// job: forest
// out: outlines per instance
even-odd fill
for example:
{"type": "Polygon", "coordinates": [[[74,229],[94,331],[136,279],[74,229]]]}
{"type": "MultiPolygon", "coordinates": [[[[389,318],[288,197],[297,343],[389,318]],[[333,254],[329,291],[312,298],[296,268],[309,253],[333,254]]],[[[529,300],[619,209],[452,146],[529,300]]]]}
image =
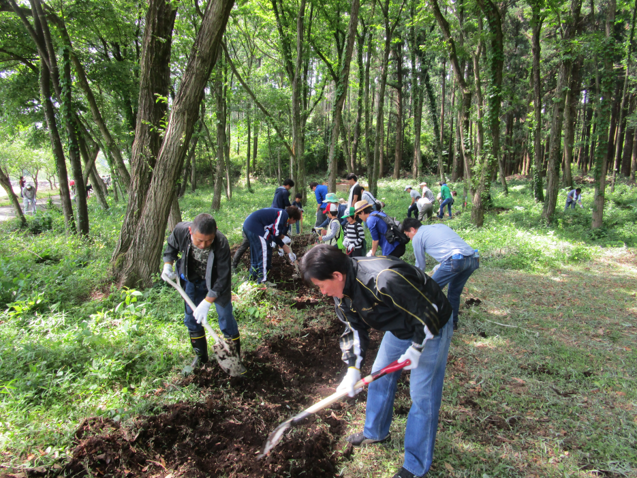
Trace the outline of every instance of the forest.
{"type": "MultiPolygon", "coordinates": [[[[298,261],[316,245],[314,181],[346,202],[349,172],[401,222],[408,215],[409,191],[426,181],[435,195],[447,184],[456,195],[452,215],[429,219],[426,224],[446,224],[479,254],[481,264],[462,291],[459,328],[451,339],[434,459],[427,477],[633,476],[637,469],[634,375],[637,371],[637,250],[637,139],[636,2],[564,0],[334,0],[327,5],[315,0],[144,0],[0,0],[0,295],[0,477],[63,476],[140,476],[149,477],[392,476],[402,456],[410,404],[409,373],[398,382],[390,442],[357,449],[345,440],[365,423],[365,397],[340,401],[294,430],[264,460],[256,459],[269,433],[281,422],[335,391],[344,369],[338,342],[341,331],[331,299],[306,282],[285,256],[272,258],[271,288],[250,281],[250,253],[231,274],[232,308],[240,329],[247,379],[231,378],[213,364],[194,373],[185,366],[192,354],[183,324],[184,306],[176,291],[161,280],[162,253],[177,224],[211,213],[234,254],[244,237],[243,223],[252,212],[269,207],[277,187],[290,178],[304,208],[304,220],[290,247],[298,261]],[[38,210],[29,214],[21,179],[36,186],[38,210]],[[581,188],[579,206],[569,210],[567,196],[581,188]]],[[[363,371],[369,373],[383,334],[374,331],[363,371]]],[[[411,265],[418,259],[412,240],[401,259],[411,265]]],[[[426,274],[433,277],[435,260],[427,255],[426,274]]],[[[373,240],[366,228],[367,249],[373,240]]]]}

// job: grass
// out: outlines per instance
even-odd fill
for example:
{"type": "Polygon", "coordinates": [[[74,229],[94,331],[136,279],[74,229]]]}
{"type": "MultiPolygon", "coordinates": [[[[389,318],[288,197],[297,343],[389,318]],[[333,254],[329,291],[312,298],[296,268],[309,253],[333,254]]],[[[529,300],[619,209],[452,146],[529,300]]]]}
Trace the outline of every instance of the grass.
{"type": "MultiPolygon", "coordinates": [[[[471,278],[463,296],[481,299],[481,305],[461,309],[461,326],[451,345],[436,451],[431,477],[636,476],[636,394],[637,276],[637,193],[623,184],[609,198],[603,230],[590,232],[591,193],[584,195],[584,210],[559,211],[551,227],[540,221],[541,205],[534,204],[526,181],[512,181],[508,198],[495,189],[493,196],[500,213],[488,213],[483,229],[472,227],[468,210],[447,223],[481,254],[481,267],[471,278]]],[[[2,224],[3,244],[0,254],[0,447],[3,466],[39,466],[64,461],[70,448],[74,431],[84,417],[101,416],[123,421],[158,410],[163,404],[204,399],[196,388],[174,386],[191,354],[182,320],[182,305],[172,290],[160,284],[148,291],[116,290],[107,280],[108,262],[118,236],[126,206],[112,203],[106,212],[90,200],[91,232],[89,240],[64,235],[62,215],[54,210],[27,220],[33,233],[16,231],[14,222],[2,224]]],[[[299,334],[302,316],[275,297],[256,299],[240,274],[233,278],[233,289],[240,297],[235,310],[247,350],[255,347],[270,334],[299,334]],[[262,325],[276,315],[279,326],[273,330],[262,325]]],[[[393,425],[390,445],[367,447],[342,463],[342,477],[391,477],[402,462],[402,444],[406,415],[398,414],[393,425]]],[[[258,207],[269,206],[275,185],[258,183],[251,192],[236,187],[231,201],[222,200],[222,210],[215,214],[219,227],[233,243],[240,242],[242,219],[258,207]]],[[[408,180],[381,182],[379,198],[386,202],[388,214],[403,218],[410,200],[403,190],[408,180]]],[[[211,191],[203,188],[180,201],[184,221],[210,208],[211,191]]],[[[364,401],[351,407],[351,430],[359,431],[364,420],[364,401]]],[[[408,389],[402,384],[395,405],[409,407],[408,389]]],[[[414,263],[410,244],[404,259],[414,263]]],[[[307,211],[315,209],[312,196],[307,211]]]]}

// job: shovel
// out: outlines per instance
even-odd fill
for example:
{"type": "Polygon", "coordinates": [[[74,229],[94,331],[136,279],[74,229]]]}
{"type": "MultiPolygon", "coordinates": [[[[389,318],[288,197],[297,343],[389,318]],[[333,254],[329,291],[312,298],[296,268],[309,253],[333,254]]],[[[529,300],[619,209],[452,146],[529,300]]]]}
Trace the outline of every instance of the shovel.
{"type": "MultiPolygon", "coordinates": [[[[227,343],[219,337],[209,325],[206,318],[202,324],[206,331],[214,340],[213,350],[216,360],[223,371],[234,377],[242,376],[247,371],[241,362],[239,357],[233,355],[227,343]]],[[[191,309],[194,311],[196,307],[190,298],[185,292],[178,281],[174,281],[162,274],[162,278],[176,289],[191,309]]]]}
{"type": "MultiPolygon", "coordinates": [[[[281,439],[284,433],[290,428],[299,424],[302,420],[315,413],[333,404],[348,395],[348,391],[339,391],[327,397],[279,425],[268,437],[264,446],[263,451],[257,458],[261,459],[273,449],[281,439]]],[[[355,385],[355,390],[360,388],[388,374],[398,371],[412,363],[410,359],[400,363],[396,360],[382,369],[367,376],[358,381],[355,385]]]]}

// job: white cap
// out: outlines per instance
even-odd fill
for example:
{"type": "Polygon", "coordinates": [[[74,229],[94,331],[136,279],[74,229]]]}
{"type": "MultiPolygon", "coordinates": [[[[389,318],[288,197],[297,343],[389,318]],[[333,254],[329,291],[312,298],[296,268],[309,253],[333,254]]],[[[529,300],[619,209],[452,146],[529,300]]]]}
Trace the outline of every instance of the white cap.
{"type": "Polygon", "coordinates": [[[413,186],[409,185],[405,187],[404,191],[407,191],[408,189],[412,189],[412,187],[413,186]]]}

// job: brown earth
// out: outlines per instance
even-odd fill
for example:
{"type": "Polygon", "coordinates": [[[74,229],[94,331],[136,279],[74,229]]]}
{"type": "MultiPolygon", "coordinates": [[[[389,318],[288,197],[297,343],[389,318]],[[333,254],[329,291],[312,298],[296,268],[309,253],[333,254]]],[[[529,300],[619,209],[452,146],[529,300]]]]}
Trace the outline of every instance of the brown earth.
{"type": "MultiPolygon", "coordinates": [[[[260,346],[257,350],[244,354],[243,360],[249,372],[245,378],[229,378],[216,365],[209,365],[181,381],[182,386],[194,384],[207,396],[203,403],[180,403],[165,407],[156,415],[138,418],[132,425],[125,427],[111,420],[91,417],[82,423],[75,435],[76,444],[70,462],[58,473],[65,476],[134,477],[174,478],[179,477],[258,477],[291,476],[332,477],[338,474],[336,466],[338,461],[348,457],[353,451],[343,438],[347,427],[346,417],[353,401],[338,403],[310,418],[304,424],[289,431],[274,450],[262,460],[256,459],[269,433],[281,422],[335,391],[344,369],[337,341],[344,328],[335,318],[327,327],[309,326],[309,320],[300,337],[278,337],[260,346]]],[[[320,305],[312,314],[323,313],[333,317],[331,301],[321,297],[317,290],[292,277],[296,271],[289,261],[274,254],[271,276],[280,290],[290,291],[298,308],[320,305]]],[[[381,337],[380,333],[373,333],[364,374],[369,371],[381,337]]],[[[293,248],[300,257],[311,240],[308,236],[295,236],[293,248]]],[[[245,267],[249,262],[249,253],[242,258],[245,267]]],[[[355,400],[366,400],[364,391],[355,400]]],[[[54,470],[47,470],[46,476],[55,476],[54,470]]]]}

